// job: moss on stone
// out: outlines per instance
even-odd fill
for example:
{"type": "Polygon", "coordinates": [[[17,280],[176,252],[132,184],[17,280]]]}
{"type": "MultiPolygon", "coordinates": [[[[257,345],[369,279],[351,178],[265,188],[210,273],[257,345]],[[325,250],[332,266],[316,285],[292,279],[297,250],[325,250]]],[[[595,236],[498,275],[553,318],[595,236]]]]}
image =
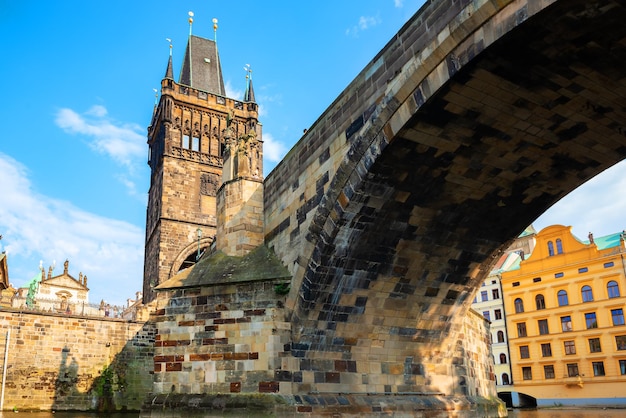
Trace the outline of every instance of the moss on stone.
{"type": "Polygon", "coordinates": [[[232,283],[240,283],[281,279],[290,280],[291,274],[271,250],[264,245],[260,245],[249,253],[242,257],[228,256],[221,252],[217,251],[202,259],[195,265],[180,272],[168,280],[159,285],[156,289],[161,290],[189,287],[208,286],[232,283]]]}

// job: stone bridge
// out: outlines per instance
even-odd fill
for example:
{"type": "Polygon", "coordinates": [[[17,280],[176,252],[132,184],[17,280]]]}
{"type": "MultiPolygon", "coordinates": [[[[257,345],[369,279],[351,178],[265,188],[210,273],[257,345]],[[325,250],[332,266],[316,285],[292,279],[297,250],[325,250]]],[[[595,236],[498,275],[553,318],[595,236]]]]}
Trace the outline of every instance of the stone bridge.
{"type": "Polygon", "coordinates": [[[265,407],[306,414],[341,416],[396,414],[403,416],[501,416],[504,412],[496,397],[485,319],[468,310],[474,294],[500,252],[545,210],[582,183],[626,157],[626,1],[618,0],[440,0],[427,2],[344,91],[265,180],[262,205],[259,178],[226,180],[217,193],[218,209],[230,198],[247,203],[230,211],[240,223],[235,226],[224,216],[218,216],[217,251],[159,285],[154,320],[156,327],[153,395],[144,405],[147,410],[183,407],[228,409],[266,402],[265,407]],[[241,257],[219,252],[239,232],[235,241],[254,237],[256,249],[241,257]]]}
{"type": "Polygon", "coordinates": [[[292,328],[292,355],[329,373],[300,388],[303,392],[347,392],[368,383],[380,383],[380,393],[455,393],[455,387],[473,379],[471,370],[461,369],[463,322],[475,292],[502,250],[544,211],[575,188],[626,157],[626,2],[619,0],[444,0],[427,2],[320,117],[265,181],[265,240],[294,276],[286,303],[292,328]],[[342,359],[369,367],[351,387],[332,373],[344,373],[345,362],[327,360],[342,359]]]}

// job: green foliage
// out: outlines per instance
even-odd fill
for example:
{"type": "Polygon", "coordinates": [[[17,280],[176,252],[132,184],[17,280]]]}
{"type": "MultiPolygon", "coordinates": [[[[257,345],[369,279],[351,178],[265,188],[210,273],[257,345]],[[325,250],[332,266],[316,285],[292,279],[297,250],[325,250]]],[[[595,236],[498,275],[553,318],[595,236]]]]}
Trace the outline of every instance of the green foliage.
{"type": "Polygon", "coordinates": [[[275,293],[279,295],[285,295],[289,293],[290,289],[290,283],[281,283],[283,284],[279,284],[275,285],[275,293]]]}

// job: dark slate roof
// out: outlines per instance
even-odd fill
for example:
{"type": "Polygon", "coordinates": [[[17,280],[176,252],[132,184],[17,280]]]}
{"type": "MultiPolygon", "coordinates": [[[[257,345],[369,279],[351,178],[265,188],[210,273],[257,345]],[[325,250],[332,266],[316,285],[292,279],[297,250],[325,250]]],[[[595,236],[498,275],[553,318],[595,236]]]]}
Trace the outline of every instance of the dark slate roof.
{"type": "Polygon", "coordinates": [[[157,286],[155,290],[164,290],[190,287],[211,286],[226,284],[282,279],[290,281],[291,275],[275,254],[264,245],[261,245],[243,257],[227,256],[219,250],[209,256],[203,258],[193,266],[181,271],[166,281],[157,286]]]}
{"type": "Polygon", "coordinates": [[[217,45],[214,41],[192,35],[189,38],[183,62],[179,83],[202,91],[225,96],[225,91],[222,74],[217,45]]]}
{"type": "Polygon", "coordinates": [[[255,98],[253,86],[252,81],[250,78],[248,86],[244,99],[245,102],[255,102],[255,98]]]}
{"type": "Polygon", "coordinates": [[[172,57],[170,54],[168,61],[165,77],[163,78],[170,79],[174,80],[173,72],[172,57]]]}

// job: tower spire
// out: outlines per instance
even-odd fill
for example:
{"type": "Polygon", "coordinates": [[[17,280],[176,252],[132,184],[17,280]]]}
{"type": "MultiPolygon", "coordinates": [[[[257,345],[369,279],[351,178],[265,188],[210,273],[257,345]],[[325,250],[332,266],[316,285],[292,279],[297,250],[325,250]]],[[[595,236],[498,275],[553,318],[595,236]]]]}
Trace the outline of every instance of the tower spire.
{"type": "Polygon", "coordinates": [[[165,78],[174,80],[173,74],[172,53],[173,46],[170,38],[166,38],[166,42],[167,40],[169,44],[169,57],[167,66],[166,71],[165,78]]]}

